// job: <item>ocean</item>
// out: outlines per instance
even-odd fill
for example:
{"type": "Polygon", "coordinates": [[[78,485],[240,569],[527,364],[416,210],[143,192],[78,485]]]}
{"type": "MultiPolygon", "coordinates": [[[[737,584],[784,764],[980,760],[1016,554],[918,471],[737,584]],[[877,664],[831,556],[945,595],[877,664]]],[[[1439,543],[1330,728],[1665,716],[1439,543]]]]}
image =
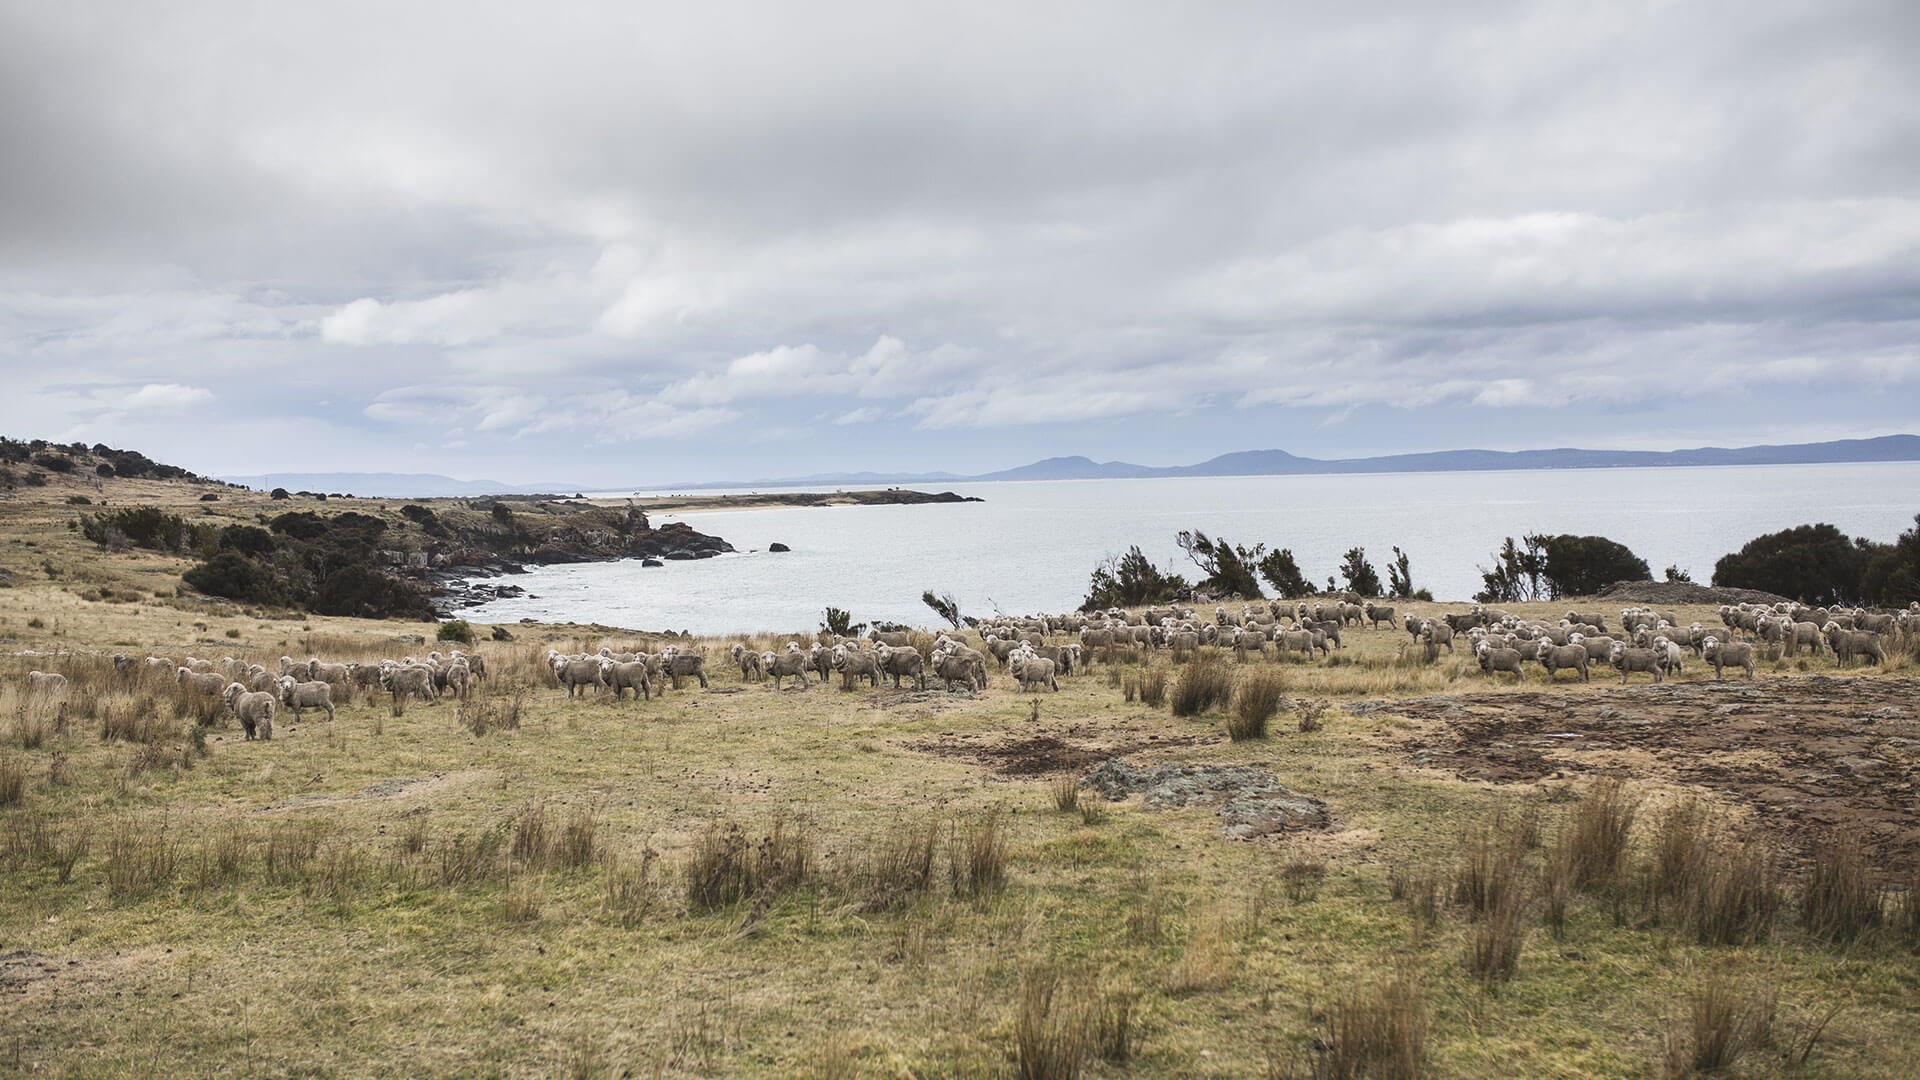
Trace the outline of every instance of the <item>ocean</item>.
{"type": "Polygon", "coordinates": [[[1911,525],[1920,506],[1920,463],[1894,463],[977,483],[950,487],[983,502],[900,506],[789,508],[652,515],[656,525],[677,519],[733,543],[739,553],[645,569],[637,560],[544,567],[510,579],[529,594],[464,610],[462,616],[481,622],[570,621],[709,634],[814,630],[828,605],[849,610],[856,622],[883,620],[931,627],[939,621],[919,600],[924,590],[955,594],[964,614],[1063,612],[1079,607],[1095,565],[1135,544],[1160,568],[1199,577],[1174,542],[1177,531],[1194,528],[1238,544],[1289,548],[1308,581],[1323,585],[1351,546],[1362,546],[1384,581],[1395,544],[1408,555],[1414,584],[1444,601],[1469,600],[1503,538],[1531,533],[1602,535],[1629,546],[1658,576],[1675,564],[1706,585],[1716,560],[1759,534],[1824,521],[1852,535],[1888,542],[1911,525]],[[788,544],[790,553],[768,553],[773,542],[788,544]]]}

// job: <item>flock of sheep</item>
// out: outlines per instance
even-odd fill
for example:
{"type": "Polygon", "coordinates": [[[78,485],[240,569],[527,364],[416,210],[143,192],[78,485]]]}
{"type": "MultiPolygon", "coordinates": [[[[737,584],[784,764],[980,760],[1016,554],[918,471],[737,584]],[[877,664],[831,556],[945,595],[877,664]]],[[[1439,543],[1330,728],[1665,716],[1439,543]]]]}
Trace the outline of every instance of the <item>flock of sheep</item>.
{"type": "MultiPolygon", "coordinates": [[[[1058,677],[1074,675],[1101,652],[1170,650],[1176,659],[1204,645],[1251,653],[1327,657],[1353,626],[1404,630],[1430,661],[1464,638],[1484,674],[1524,677],[1523,664],[1538,663],[1550,679],[1567,669],[1589,682],[1591,666],[1604,663],[1620,673],[1622,684],[1639,672],[1658,682],[1681,673],[1688,653],[1713,667],[1717,679],[1730,667],[1751,677],[1762,649],[1777,657],[1830,652],[1842,668],[1864,659],[1884,665],[1892,638],[1920,634],[1920,602],[1898,612],[1817,608],[1792,603],[1723,605],[1720,627],[1707,628],[1643,606],[1621,609],[1616,634],[1601,613],[1569,611],[1560,620],[1527,619],[1475,604],[1470,610],[1426,617],[1377,603],[1344,598],[1217,607],[1211,620],[1197,619],[1193,609],[1168,607],[1001,619],[978,625],[978,650],[957,635],[873,631],[864,638],[788,643],[778,652],[733,644],[730,657],[745,682],[825,681],[838,672],[843,684],[927,688],[930,680],[975,692],[986,688],[989,660],[1011,673],[1024,691],[1058,690],[1058,677]]],[[[466,697],[488,671],[484,657],[455,651],[366,664],[280,658],[277,671],[241,660],[112,656],[113,667],[124,676],[149,671],[189,692],[221,698],[248,738],[269,739],[279,710],[324,709],[333,720],[336,692],[384,690],[396,699],[466,697]]],[[[589,691],[646,700],[689,677],[709,686],[705,653],[671,643],[656,653],[614,651],[568,654],[549,649],[546,665],[570,698],[589,691]]],[[[27,676],[30,694],[64,695],[66,675],[35,670],[27,676]]]]}

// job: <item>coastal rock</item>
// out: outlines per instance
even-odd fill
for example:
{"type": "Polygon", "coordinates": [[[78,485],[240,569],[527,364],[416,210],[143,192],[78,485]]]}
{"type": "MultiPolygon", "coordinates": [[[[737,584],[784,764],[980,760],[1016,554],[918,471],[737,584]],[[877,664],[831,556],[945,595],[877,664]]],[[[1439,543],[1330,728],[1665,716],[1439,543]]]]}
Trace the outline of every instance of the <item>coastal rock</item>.
{"type": "Polygon", "coordinates": [[[777,553],[790,552],[790,547],[781,542],[773,542],[769,546],[767,551],[777,553]]]}

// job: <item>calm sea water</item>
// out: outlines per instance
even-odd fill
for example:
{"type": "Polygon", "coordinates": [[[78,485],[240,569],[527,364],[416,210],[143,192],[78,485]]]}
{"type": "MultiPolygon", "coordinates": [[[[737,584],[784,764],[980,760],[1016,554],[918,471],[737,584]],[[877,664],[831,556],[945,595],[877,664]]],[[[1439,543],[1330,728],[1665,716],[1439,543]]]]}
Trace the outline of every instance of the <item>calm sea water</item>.
{"type": "Polygon", "coordinates": [[[530,594],[464,612],[477,621],[506,622],[526,617],[711,634],[814,629],[828,604],[849,610],[857,621],[883,619],[921,626],[937,621],[919,599],[925,589],[956,594],[965,614],[1060,612],[1079,606],[1095,564],[1136,544],[1159,566],[1196,577],[1174,542],[1178,530],[1197,528],[1240,544],[1290,548],[1307,579],[1324,583],[1350,546],[1363,546],[1384,580],[1394,544],[1409,555],[1414,583],[1443,600],[1469,600],[1503,538],[1536,532],[1604,535],[1627,545],[1654,570],[1676,563],[1706,584],[1716,559],[1757,535],[1805,523],[1830,522],[1851,535],[1892,541],[1920,512],[1920,462],[1871,464],[1073,481],[952,485],[984,502],[911,506],[789,508],[656,516],[656,523],[678,519],[730,541],[741,553],[645,569],[637,561],[545,567],[512,579],[530,594]],[[767,553],[773,541],[790,545],[790,553],[767,553]]]}

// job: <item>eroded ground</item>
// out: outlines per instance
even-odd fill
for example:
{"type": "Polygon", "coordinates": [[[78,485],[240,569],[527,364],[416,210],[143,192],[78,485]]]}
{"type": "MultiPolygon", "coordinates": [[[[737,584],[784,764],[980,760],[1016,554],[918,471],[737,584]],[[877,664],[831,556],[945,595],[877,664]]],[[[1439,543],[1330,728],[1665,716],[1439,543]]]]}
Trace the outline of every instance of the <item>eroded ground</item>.
{"type": "Polygon", "coordinates": [[[1908,865],[1920,847],[1920,816],[1915,783],[1920,764],[1920,680],[1897,678],[1837,678],[1817,675],[1756,682],[1674,683],[1582,692],[1517,692],[1436,696],[1356,705],[1353,712],[1412,720],[1414,732],[1399,747],[1417,763],[1467,779],[1503,784],[1526,783],[1585,773],[1615,773],[1637,779],[1696,785],[1751,807],[1757,821],[1787,838],[1790,852],[1809,829],[1856,823],[1885,865],[1908,865]]]}

